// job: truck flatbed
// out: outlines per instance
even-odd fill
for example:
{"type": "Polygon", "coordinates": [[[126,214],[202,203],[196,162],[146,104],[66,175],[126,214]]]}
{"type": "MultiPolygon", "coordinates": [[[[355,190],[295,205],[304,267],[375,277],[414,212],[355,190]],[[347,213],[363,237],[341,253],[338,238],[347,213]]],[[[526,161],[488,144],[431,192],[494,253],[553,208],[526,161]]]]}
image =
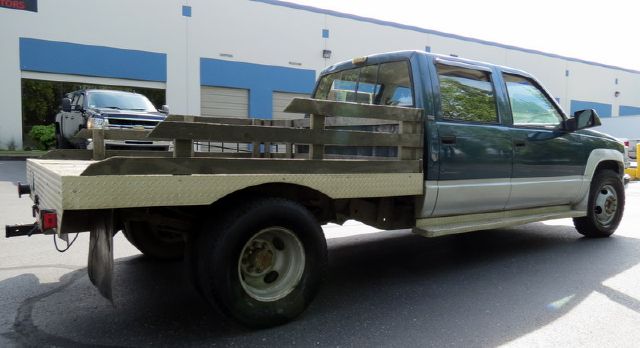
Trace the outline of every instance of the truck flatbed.
{"type": "MultiPolygon", "coordinates": [[[[390,161],[322,160],[322,169],[314,172],[311,160],[245,159],[223,159],[201,158],[210,164],[226,164],[228,169],[218,168],[218,172],[235,172],[229,173],[178,175],[171,174],[98,174],[95,169],[116,162],[123,163],[126,159],[113,158],[101,161],[29,159],[27,165],[28,181],[38,188],[40,204],[60,212],[67,210],[107,209],[162,206],[208,205],[219,199],[242,188],[271,183],[284,183],[304,186],[318,191],[334,199],[361,197],[385,197],[419,195],[423,192],[423,173],[399,172],[384,172],[398,168],[390,161]],[[271,170],[272,174],[261,171],[260,167],[271,170]],[[251,168],[243,173],[238,167],[251,168]],[[347,173],[337,172],[346,168],[350,168],[347,173]],[[326,173],[335,167],[335,173],[326,173]]],[[[176,163],[180,160],[170,158],[153,158],[154,162],[176,163]]],[[[144,163],[146,158],[133,158],[133,163],[144,163]]],[[[198,158],[191,158],[188,162],[197,163],[198,158]]],[[[160,169],[148,168],[157,173],[162,173],[160,169]]]]}

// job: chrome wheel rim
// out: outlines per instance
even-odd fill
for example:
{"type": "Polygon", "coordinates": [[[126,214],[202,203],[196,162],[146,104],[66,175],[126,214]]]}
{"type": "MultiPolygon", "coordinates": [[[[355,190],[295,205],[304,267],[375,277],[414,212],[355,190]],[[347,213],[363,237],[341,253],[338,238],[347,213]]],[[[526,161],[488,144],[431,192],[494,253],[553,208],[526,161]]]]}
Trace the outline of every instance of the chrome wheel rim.
{"type": "Polygon", "coordinates": [[[618,198],[617,193],[612,186],[607,184],[602,186],[599,190],[595,200],[593,209],[595,217],[598,223],[604,226],[611,224],[615,217],[617,213],[618,203],[618,198]]]}
{"type": "Polygon", "coordinates": [[[262,302],[269,302],[278,300],[285,297],[294,290],[301,280],[305,266],[305,254],[303,246],[299,239],[291,230],[281,227],[270,227],[255,234],[243,247],[238,262],[238,275],[243,289],[250,297],[262,302]]]}

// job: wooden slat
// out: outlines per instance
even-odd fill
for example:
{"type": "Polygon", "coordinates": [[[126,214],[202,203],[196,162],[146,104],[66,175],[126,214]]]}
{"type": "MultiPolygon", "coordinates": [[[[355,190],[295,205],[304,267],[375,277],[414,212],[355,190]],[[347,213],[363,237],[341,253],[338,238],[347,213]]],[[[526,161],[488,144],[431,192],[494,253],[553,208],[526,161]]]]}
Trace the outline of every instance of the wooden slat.
{"type": "Polygon", "coordinates": [[[407,161],[333,160],[277,159],[227,159],[205,158],[147,158],[114,157],[92,164],[80,175],[85,176],[108,175],[180,175],[203,174],[322,174],[385,173],[417,173],[421,171],[420,161],[407,161]]]}
{"type": "MultiPolygon", "coordinates": [[[[93,150],[73,149],[56,149],[48,152],[39,158],[44,159],[82,160],[91,160],[93,157],[93,150]]],[[[116,157],[152,157],[156,158],[168,157],[172,157],[174,153],[167,151],[156,151],[134,150],[105,150],[105,158],[116,157]]],[[[194,157],[225,158],[250,158],[252,154],[243,152],[194,152],[194,157]]],[[[275,157],[286,157],[286,154],[271,154],[275,157]]]]}
{"type": "MultiPolygon", "coordinates": [[[[105,139],[112,140],[150,140],[148,141],[157,140],[171,140],[167,139],[149,138],[148,136],[151,131],[149,130],[123,129],[103,129],[105,139]]],[[[74,138],[89,139],[93,137],[93,130],[89,129],[83,129],[74,135],[74,138]]]]}
{"type": "Polygon", "coordinates": [[[284,112],[316,114],[327,116],[356,117],[388,120],[417,122],[422,120],[422,109],[403,107],[365,104],[346,102],[341,102],[304,98],[294,98],[284,112]]]}
{"type": "Polygon", "coordinates": [[[279,127],[247,126],[178,122],[165,122],[159,123],[149,136],[156,138],[190,139],[199,140],[205,140],[229,142],[242,142],[246,143],[259,142],[338,145],[355,146],[390,146],[421,147],[423,142],[421,134],[397,134],[354,131],[326,130],[298,129],[279,127]]]}
{"type": "MultiPolygon", "coordinates": [[[[310,129],[313,131],[324,131],[325,123],[325,116],[321,115],[313,114],[310,117],[310,129]]],[[[324,154],[324,144],[311,144],[309,151],[309,158],[313,160],[318,160],[323,158],[324,154]]]]}
{"type": "MultiPolygon", "coordinates": [[[[219,124],[242,125],[250,125],[254,124],[254,120],[266,120],[268,119],[245,118],[218,117],[200,116],[170,115],[164,120],[171,122],[185,122],[189,119],[193,119],[193,122],[204,123],[219,124]]],[[[274,126],[288,126],[287,120],[268,120],[272,121],[274,126]]]]}
{"type": "Polygon", "coordinates": [[[106,154],[105,153],[105,135],[103,129],[92,129],[93,151],[93,160],[101,160],[105,159],[106,154]]]}

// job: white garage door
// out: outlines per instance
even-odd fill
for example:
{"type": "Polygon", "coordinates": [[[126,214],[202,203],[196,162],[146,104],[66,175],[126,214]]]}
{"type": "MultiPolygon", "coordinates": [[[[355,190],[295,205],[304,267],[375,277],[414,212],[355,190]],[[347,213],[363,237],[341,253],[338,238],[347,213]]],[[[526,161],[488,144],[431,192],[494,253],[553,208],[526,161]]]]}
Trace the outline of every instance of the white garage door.
{"type": "Polygon", "coordinates": [[[248,118],[248,101],[249,91],[245,89],[241,89],[203,86],[201,89],[201,115],[204,116],[227,117],[248,118]]]}
{"type": "Polygon", "coordinates": [[[273,119],[296,119],[304,117],[304,114],[286,113],[282,111],[289,105],[289,104],[293,98],[307,98],[310,96],[306,94],[275,92],[273,94],[273,119]]]}

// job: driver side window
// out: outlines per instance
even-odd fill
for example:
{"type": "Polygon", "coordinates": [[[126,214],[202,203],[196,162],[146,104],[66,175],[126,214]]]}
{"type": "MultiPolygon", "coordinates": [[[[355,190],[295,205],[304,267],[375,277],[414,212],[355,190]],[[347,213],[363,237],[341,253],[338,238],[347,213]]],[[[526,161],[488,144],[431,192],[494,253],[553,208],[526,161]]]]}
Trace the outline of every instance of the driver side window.
{"type": "Polygon", "coordinates": [[[564,119],[554,105],[537,85],[529,79],[521,76],[509,74],[503,74],[509,97],[513,118],[514,126],[530,126],[550,128],[556,128],[564,119]]]}

